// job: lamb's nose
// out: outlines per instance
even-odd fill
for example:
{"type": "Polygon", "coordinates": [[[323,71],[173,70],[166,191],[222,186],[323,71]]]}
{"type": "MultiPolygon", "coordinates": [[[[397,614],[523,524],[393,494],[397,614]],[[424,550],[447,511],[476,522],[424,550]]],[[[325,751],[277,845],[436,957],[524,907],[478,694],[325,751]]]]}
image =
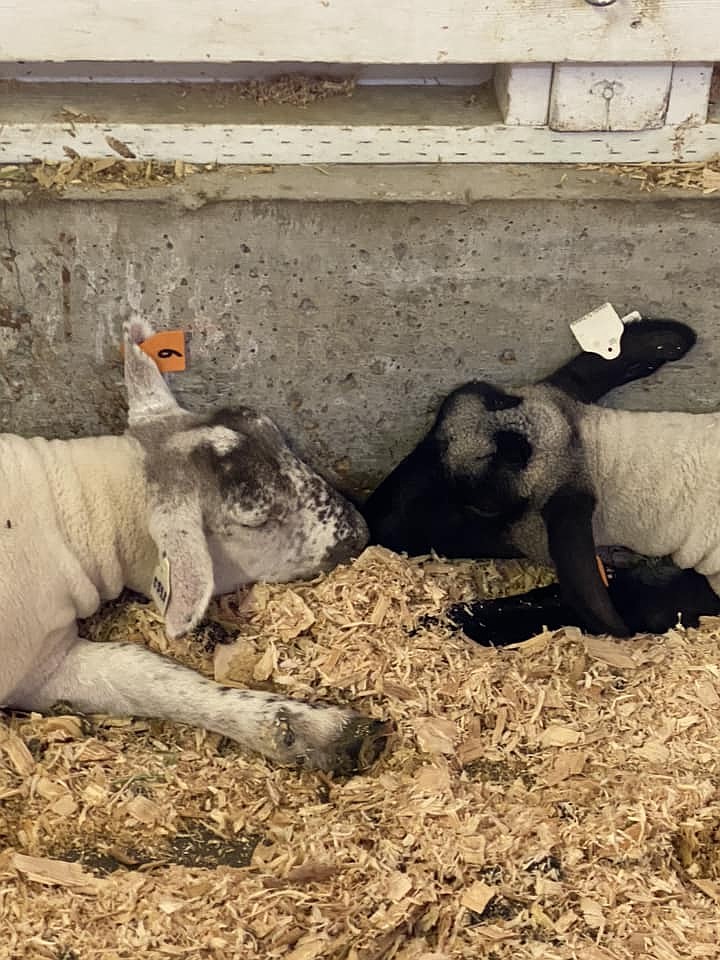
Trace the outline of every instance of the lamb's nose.
{"type": "Polygon", "coordinates": [[[359,555],[367,544],[369,536],[368,528],[362,515],[353,508],[352,515],[348,517],[347,528],[341,537],[328,549],[323,564],[329,569],[339,564],[347,561],[359,555]]]}

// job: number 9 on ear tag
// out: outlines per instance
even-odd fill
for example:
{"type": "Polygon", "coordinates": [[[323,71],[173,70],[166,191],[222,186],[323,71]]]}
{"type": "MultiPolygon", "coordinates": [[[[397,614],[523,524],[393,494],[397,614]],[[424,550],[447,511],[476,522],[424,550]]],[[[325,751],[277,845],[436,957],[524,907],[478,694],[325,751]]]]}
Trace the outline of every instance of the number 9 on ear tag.
{"type": "Polygon", "coordinates": [[[141,350],[153,359],[162,374],[186,370],[186,353],[185,334],[181,329],[171,331],[160,331],[139,344],[141,350]]]}

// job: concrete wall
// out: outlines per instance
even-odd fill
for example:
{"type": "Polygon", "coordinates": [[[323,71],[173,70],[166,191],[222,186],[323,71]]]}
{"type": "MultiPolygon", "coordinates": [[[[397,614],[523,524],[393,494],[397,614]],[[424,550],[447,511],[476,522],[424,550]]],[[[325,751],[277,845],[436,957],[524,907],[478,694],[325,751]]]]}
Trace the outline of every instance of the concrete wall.
{"type": "Polygon", "coordinates": [[[119,319],[131,307],[141,309],[157,326],[181,326],[192,331],[191,370],[174,378],[175,391],[188,407],[200,410],[220,402],[245,402],[263,408],[284,427],[307,457],[347,489],[363,490],[380,478],[417,440],[442,392],[475,375],[511,385],[541,375],[576,351],[567,323],[608,299],[619,308],[692,321],[702,338],[691,359],[617,396],[625,406],[715,410],[720,349],[720,284],[720,202],[694,194],[641,195],[633,184],[558,188],[559,173],[546,170],[545,188],[524,189],[507,167],[483,198],[482,170],[462,173],[463,189],[426,190],[427,201],[413,202],[413,184],[380,195],[369,187],[363,203],[357,191],[332,188],[339,198],[324,202],[287,187],[288,172],[259,200],[256,186],[209,204],[206,188],[196,184],[178,203],[149,192],[146,199],[84,195],[61,199],[35,196],[2,203],[0,231],[0,429],[65,437],[122,429],[124,415],[118,345],[119,319]]]}

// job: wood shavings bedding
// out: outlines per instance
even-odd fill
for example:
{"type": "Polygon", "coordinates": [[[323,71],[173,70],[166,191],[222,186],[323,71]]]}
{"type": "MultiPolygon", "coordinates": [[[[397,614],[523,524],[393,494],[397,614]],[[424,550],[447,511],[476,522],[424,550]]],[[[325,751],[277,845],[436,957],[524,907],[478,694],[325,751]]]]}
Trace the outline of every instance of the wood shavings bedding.
{"type": "Polygon", "coordinates": [[[221,105],[236,99],[252,100],[258,103],[269,103],[284,104],[303,107],[311,103],[339,96],[351,97],[355,90],[357,80],[353,77],[333,77],[311,76],[299,74],[285,74],[263,80],[255,80],[232,84],[224,83],[215,84],[212,89],[216,102],[221,105]]]}
{"type": "MultiPolygon", "coordinates": [[[[408,560],[373,547],[354,563],[308,584],[257,587],[217,602],[211,613],[217,625],[172,647],[177,658],[232,683],[279,689],[292,695],[351,703],[376,716],[391,716],[399,728],[393,748],[368,774],[344,781],[274,767],[215,735],[155,721],[96,717],[6,715],[0,726],[0,954],[13,960],[162,957],[375,960],[477,960],[644,960],[717,957],[720,934],[720,675],[717,644],[720,621],[621,643],[583,636],[576,628],[542,635],[511,651],[476,648],[442,622],[442,612],[450,601],[525,589],[549,580],[548,572],[516,563],[449,563],[432,558],[408,560]]],[[[146,603],[120,603],[84,625],[95,639],[126,638],[168,653],[159,618],[146,603]]]]}
{"type": "MultiPolygon", "coordinates": [[[[62,195],[68,187],[80,186],[97,189],[101,192],[119,192],[131,189],[154,188],[175,185],[192,175],[211,172],[218,169],[218,164],[193,164],[180,160],[170,163],[147,160],[131,159],[134,155],[122,141],[109,137],[108,144],[118,157],[93,158],[80,156],[74,149],[66,147],[67,159],[60,162],[45,161],[28,164],[13,164],[0,167],[0,188],[21,190],[25,193],[44,191],[62,195]]],[[[274,166],[257,164],[235,167],[243,175],[260,175],[274,172],[274,166]]]]}
{"type": "MultiPolygon", "coordinates": [[[[42,162],[0,166],[0,190],[19,190],[26,194],[40,192],[63,194],[68,187],[81,186],[107,192],[122,192],[130,189],[173,186],[192,175],[222,169],[217,164],[193,164],[180,160],[170,163],[134,159],[127,145],[111,137],[107,143],[119,157],[84,158],[71,148],[65,148],[69,158],[61,162],[42,162]]],[[[713,194],[720,190],[720,158],[711,161],[688,163],[586,164],[575,165],[575,169],[597,171],[633,181],[641,191],[650,192],[671,188],[713,194]]],[[[273,165],[242,165],[242,175],[274,173],[273,165]]]]}
{"type": "Polygon", "coordinates": [[[720,157],[709,161],[683,163],[679,162],[667,163],[605,164],[580,164],[580,169],[601,171],[619,176],[636,182],[640,190],[648,192],[666,188],[674,188],[700,192],[706,195],[716,193],[720,188],[720,157]]]}

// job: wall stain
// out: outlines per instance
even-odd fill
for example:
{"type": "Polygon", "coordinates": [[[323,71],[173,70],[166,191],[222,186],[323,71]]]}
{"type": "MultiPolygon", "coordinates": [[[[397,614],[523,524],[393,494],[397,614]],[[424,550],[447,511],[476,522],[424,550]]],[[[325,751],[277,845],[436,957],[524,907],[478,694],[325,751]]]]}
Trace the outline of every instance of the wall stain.
{"type": "Polygon", "coordinates": [[[17,291],[21,303],[25,305],[25,295],[22,286],[19,268],[17,262],[17,253],[13,243],[7,202],[3,201],[2,205],[3,221],[3,225],[7,241],[7,249],[2,258],[2,263],[10,272],[14,274],[17,291]]]}
{"type": "Polygon", "coordinates": [[[31,320],[31,315],[22,307],[16,308],[3,299],[0,299],[0,328],[10,329],[18,331],[24,326],[30,324],[31,320]]]}
{"type": "Polygon", "coordinates": [[[62,301],[63,327],[65,339],[71,339],[72,335],[71,306],[71,274],[69,268],[63,264],[61,271],[62,283],[62,301]]]}

